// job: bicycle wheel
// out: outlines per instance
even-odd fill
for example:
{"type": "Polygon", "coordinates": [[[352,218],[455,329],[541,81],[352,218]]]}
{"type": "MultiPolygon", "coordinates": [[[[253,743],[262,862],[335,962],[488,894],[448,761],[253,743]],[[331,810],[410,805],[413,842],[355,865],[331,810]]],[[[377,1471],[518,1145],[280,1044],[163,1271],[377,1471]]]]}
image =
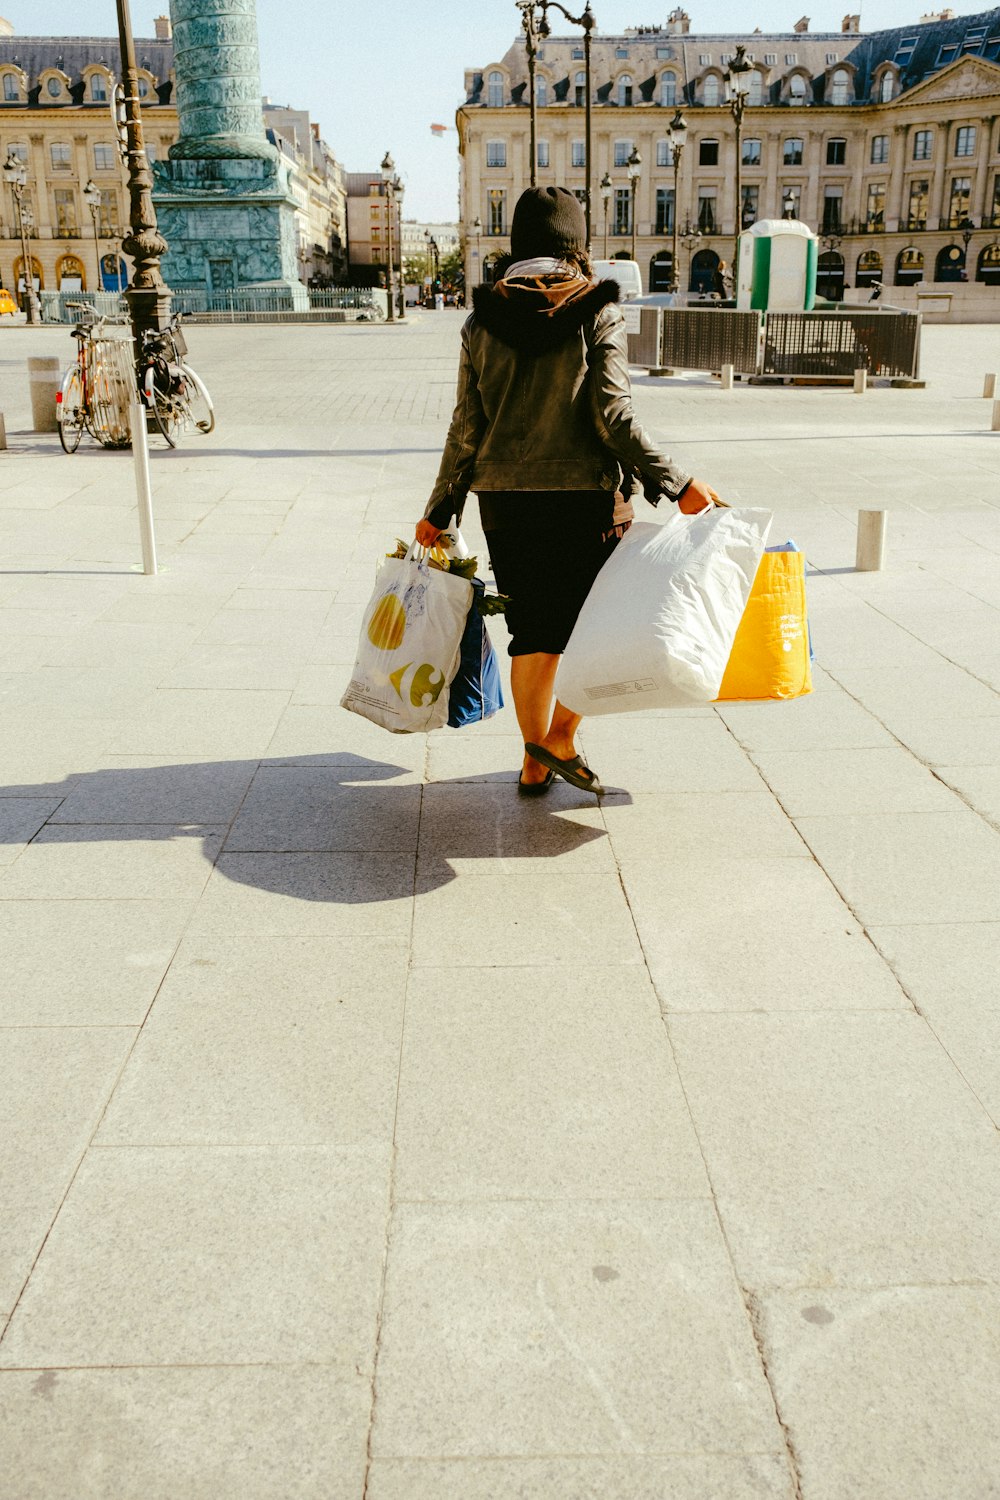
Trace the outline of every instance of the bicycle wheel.
{"type": "Polygon", "coordinates": [[[191,366],[183,365],[182,370],[185,398],[189,419],[199,431],[206,435],[214,431],[215,421],[214,407],[207,389],[201,378],[191,366]]]}
{"type": "Polygon", "coordinates": [[[179,399],[167,391],[161,390],[154,377],[152,389],[153,399],[151,408],[156,426],[170,447],[175,449],[182,424],[183,411],[179,399]]]}
{"type": "Polygon", "coordinates": [[[61,444],[66,454],[73,454],[79,447],[85,424],[84,388],[80,365],[75,365],[66,372],[60,393],[58,429],[61,444]]]}

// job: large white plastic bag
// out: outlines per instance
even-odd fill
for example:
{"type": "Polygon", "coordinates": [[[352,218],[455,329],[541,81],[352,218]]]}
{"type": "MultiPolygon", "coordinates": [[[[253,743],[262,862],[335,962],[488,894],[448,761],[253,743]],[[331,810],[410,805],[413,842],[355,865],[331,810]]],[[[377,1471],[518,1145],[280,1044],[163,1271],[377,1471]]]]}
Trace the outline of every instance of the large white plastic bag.
{"type": "Polygon", "coordinates": [[[387,559],[379,571],[376,586],[364,614],[355,668],[340,705],[391,731],[401,733],[425,731],[443,726],[448,720],[449,686],[459,666],[461,640],[473,598],[473,587],[468,580],[428,566],[425,552],[414,544],[405,559],[387,559]]]}
{"type": "Polygon", "coordinates": [[[577,714],[594,715],[710,703],[717,695],[771,524],[771,513],[760,509],[711,508],[691,517],[675,510],[664,523],[634,523],[598,575],[575,626],[561,663],[557,690],[560,701],[577,714]]]}

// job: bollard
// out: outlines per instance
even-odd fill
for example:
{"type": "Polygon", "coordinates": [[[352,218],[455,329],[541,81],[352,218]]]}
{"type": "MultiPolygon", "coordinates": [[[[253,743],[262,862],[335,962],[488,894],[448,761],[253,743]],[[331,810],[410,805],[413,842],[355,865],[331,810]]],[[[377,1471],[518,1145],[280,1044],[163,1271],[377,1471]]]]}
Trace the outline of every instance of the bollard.
{"type": "Polygon", "coordinates": [[[58,428],[56,405],[57,394],[60,388],[60,360],[54,356],[34,356],[27,359],[31,401],[33,432],[56,432],[58,428]]]}
{"type": "Polygon", "coordinates": [[[984,378],[984,382],[983,397],[991,399],[996,396],[996,383],[997,377],[995,373],[987,373],[984,378]]]}
{"type": "Polygon", "coordinates": [[[7,450],[8,447],[4,415],[0,412],[0,451],[7,450]]]}
{"type": "MultiPolygon", "coordinates": [[[[863,367],[855,369],[854,374],[854,383],[853,390],[855,394],[862,394],[866,393],[867,383],[867,370],[863,367]]],[[[868,514],[864,512],[860,514],[868,514]]]]}
{"type": "Polygon", "coordinates": [[[991,431],[1000,431],[1000,400],[995,400],[993,405],[991,427],[991,431]]]}
{"type": "Polygon", "coordinates": [[[887,511],[859,510],[858,516],[857,545],[855,571],[880,571],[884,567],[886,543],[887,511]]]}
{"type": "Polygon", "coordinates": [[[721,389],[726,390],[732,390],[734,382],[734,365],[731,363],[722,364],[721,371],[721,389]]]}
{"type": "Polygon", "coordinates": [[[144,574],[154,576],[157,572],[157,563],[153,520],[148,441],[146,423],[147,409],[143,401],[137,398],[130,403],[130,418],[144,574]]]}

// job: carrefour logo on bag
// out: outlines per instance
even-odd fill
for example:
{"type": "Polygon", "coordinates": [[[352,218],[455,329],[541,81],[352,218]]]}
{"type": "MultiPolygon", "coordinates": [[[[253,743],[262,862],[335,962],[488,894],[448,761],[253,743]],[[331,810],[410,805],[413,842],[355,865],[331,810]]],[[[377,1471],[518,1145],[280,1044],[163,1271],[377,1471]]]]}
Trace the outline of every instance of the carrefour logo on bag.
{"type": "Polygon", "coordinates": [[[407,685],[409,701],[416,708],[428,708],[436,702],[445,684],[444,673],[428,662],[414,668],[414,663],[407,663],[389,675],[389,679],[400,698],[404,698],[404,685],[407,680],[407,674],[412,672],[407,685]]]}

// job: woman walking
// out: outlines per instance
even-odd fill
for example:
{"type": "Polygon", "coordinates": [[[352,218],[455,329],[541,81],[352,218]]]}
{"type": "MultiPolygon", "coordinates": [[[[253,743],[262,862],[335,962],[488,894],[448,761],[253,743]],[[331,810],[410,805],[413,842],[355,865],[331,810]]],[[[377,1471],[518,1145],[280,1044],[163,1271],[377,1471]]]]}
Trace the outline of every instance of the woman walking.
{"type": "Polygon", "coordinates": [[[515,709],[526,748],[518,786],[522,795],[541,795],[558,775],[572,785],[601,794],[601,782],[576,752],[575,737],[581,718],[553,699],[559,659],[595,577],[633,518],[630,497],[637,480],[654,506],[664,495],[692,514],[716,502],[714,491],[663,456],[634,416],[628,370],[626,335],[616,282],[592,282],[582,206],[567,188],[528,188],[517,202],[511,228],[511,262],[494,288],[480,287],[473,292],[473,311],[463,327],[457,401],[434,489],[416,533],[417,542],[431,547],[454,514],[460,520],[468,490],[476,491],[498,592],[510,596],[507,611],[515,709]]]}

